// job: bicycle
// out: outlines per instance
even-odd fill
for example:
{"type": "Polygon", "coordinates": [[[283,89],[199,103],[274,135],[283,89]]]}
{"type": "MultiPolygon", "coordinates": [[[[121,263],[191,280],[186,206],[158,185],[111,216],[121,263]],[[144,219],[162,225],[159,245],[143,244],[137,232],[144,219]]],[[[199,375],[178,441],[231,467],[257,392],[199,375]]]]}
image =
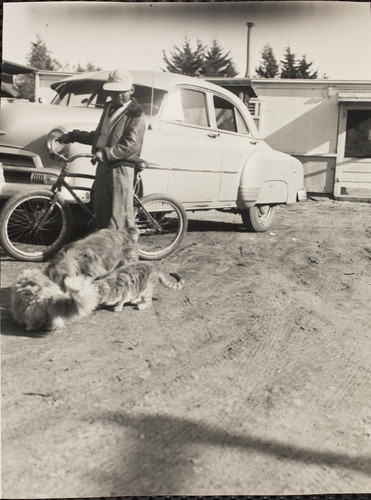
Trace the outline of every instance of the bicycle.
{"type": "MultiPolygon", "coordinates": [[[[54,150],[55,138],[50,149],[50,154],[64,163],[56,180],[50,189],[37,190],[13,195],[5,204],[0,215],[0,243],[6,253],[17,260],[39,262],[49,259],[65,245],[70,237],[74,222],[72,212],[68,202],[60,194],[63,187],[69,192],[88,218],[89,224],[95,220],[94,214],[79,197],[75,191],[88,188],[71,187],[66,181],[66,177],[94,179],[94,175],[69,173],[69,165],[78,158],[85,157],[92,157],[91,153],[77,154],[67,158],[54,150]]],[[[138,193],[141,182],[140,171],[149,165],[143,160],[138,158],[133,164],[135,170],[134,203],[135,223],[139,230],[139,257],[145,260],[156,260],[166,257],[178,249],[187,231],[188,221],[186,211],[180,202],[170,195],[155,193],[140,198],[138,193]]]]}

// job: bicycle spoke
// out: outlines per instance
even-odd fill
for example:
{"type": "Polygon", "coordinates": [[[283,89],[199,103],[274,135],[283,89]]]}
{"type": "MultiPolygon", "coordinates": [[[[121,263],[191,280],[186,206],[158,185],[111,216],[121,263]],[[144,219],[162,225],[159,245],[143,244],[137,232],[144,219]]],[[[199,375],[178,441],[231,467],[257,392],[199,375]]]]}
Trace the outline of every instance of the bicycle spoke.
{"type": "Polygon", "coordinates": [[[149,195],[143,199],[143,204],[137,212],[136,221],[140,233],[139,244],[140,253],[141,257],[151,260],[161,258],[173,252],[179,245],[186,231],[187,223],[186,215],[183,209],[176,200],[167,195],[149,195]]]}
{"type": "Polygon", "coordinates": [[[9,227],[8,232],[12,240],[28,244],[37,245],[47,245],[50,241],[54,241],[60,232],[58,229],[53,229],[53,224],[58,223],[59,226],[61,222],[60,212],[56,211],[52,211],[48,219],[41,228],[37,228],[37,225],[48,209],[48,202],[33,201],[29,201],[18,208],[13,213],[8,224],[9,227]]]}
{"type": "Polygon", "coordinates": [[[18,204],[9,206],[9,217],[3,216],[4,231],[2,234],[2,242],[4,243],[5,249],[10,255],[21,260],[29,260],[38,261],[42,260],[45,255],[50,254],[67,239],[69,232],[68,224],[71,224],[72,220],[69,210],[61,207],[57,199],[51,197],[47,194],[41,193],[31,194],[28,197],[25,195],[20,196],[18,204]]]}

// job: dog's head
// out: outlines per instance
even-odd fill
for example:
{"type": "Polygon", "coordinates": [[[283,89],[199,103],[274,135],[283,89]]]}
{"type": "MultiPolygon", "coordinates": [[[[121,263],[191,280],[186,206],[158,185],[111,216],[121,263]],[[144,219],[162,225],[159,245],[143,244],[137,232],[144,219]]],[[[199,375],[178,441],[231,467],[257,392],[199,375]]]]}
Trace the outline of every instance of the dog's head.
{"type": "Polygon", "coordinates": [[[54,282],[57,283],[65,292],[65,287],[64,282],[67,277],[72,276],[76,276],[80,273],[80,269],[78,261],[74,258],[70,250],[67,249],[60,252],[54,257],[45,270],[46,275],[54,282]]]}
{"type": "Polygon", "coordinates": [[[76,260],[78,263],[79,273],[85,276],[95,277],[106,272],[105,260],[109,256],[103,255],[99,250],[88,245],[84,249],[77,252],[76,256],[76,260]]]}
{"type": "Polygon", "coordinates": [[[70,248],[60,253],[47,267],[46,272],[49,278],[56,283],[65,291],[67,287],[65,282],[66,278],[73,279],[81,275],[94,278],[98,275],[106,273],[105,256],[88,245],[84,248],[70,248]]]}

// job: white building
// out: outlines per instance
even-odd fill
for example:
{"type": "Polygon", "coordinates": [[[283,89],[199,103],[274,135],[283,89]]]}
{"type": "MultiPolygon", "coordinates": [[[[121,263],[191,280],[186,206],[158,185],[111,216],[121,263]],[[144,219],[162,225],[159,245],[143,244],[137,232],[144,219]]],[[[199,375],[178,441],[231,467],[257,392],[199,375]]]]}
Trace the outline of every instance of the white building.
{"type": "Polygon", "coordinates": [[[248,103],[249,108],[255,119],[262,137],[275,149],[283,151],[297,157],[304,164],[306,189],[310,193],[319,193],[330,194],[339,199],[356,199],[371,201],[371,81],[360,81],[276,79],[257,79],[209,78],[244,98],[243,94],[248,91],[251,97],[251,85],[257,96],[250,99],[248,103]]]}
{"type": "Polygon", "coordinates": [[[50,103],[56,94],[56,92],[50,88],[51,84],[73,75],[77,73],[73,72],[60,72],[44,70],[37,70],[35,74],[35,102],[39,102],[50,103]]]}

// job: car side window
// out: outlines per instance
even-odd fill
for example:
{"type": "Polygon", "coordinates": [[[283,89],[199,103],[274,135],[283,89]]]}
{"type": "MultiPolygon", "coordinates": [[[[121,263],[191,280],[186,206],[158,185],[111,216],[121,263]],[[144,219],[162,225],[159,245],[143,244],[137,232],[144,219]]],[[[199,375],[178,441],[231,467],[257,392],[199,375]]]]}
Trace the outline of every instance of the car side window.
{"type": "Polygon", "coordinates": [[[239,110],[235,107],[233,103],[219,96],[214,95],[213,98],[214,102],[214,106],[216,118],[216,124],[218,129],[233,132],[237,132],[245,134],[249,134],[249,130],[239,110]]]}
{"type": "Polygon", "coordinates": [[[251,135],[250,131],[248,127],[239,110],[236,107],[236,112],[237,122],[238,132],[244,134],[251,135]]]}
{"type": "Polygon", "coordinates": [[[189,89],[177,89],[168,96],[162,115],[162,119],[178,121],[190,124],[202,126],[208,126],[208,122],[206,104],[206,97],[204,93],[200,91],[189,89]]]}
{"type": "Polygon", "coordinates": [[[237,132],[237,124],[234,111],[234,105],[230,102],[218,96],[213,95],[216,118],[216,125],[219,130],[224,130],[228,131],[237,132]]]}

